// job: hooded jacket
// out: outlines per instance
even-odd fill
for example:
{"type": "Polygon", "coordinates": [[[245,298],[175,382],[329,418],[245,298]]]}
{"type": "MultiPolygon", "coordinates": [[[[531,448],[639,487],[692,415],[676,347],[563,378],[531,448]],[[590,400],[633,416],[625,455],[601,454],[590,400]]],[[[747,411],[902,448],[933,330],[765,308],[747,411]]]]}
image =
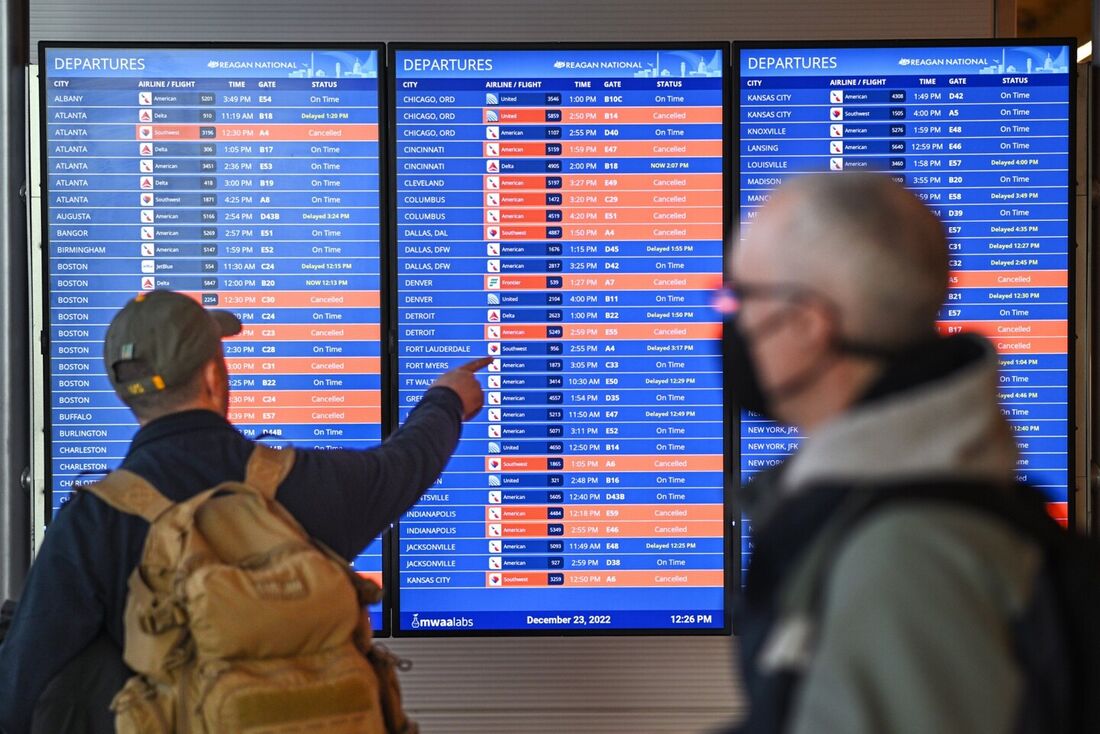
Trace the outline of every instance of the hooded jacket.
{"type": "Polygon", "coordinates": [[[813,432],[785,464],[758,477],[747,490],[747,511],[754,521],[755,545],[740,616],[742,670],[752,710],[739,732],[788,732],[792,734],[1009,734],[1016,732],[1027,686],[1014,649],[1013,624],[1030,604],[1043,558],[1040,547],[995,518],[965,507],[933,502],[914,502],[887,507],[854,527],[824,571],[817,619],[812,627],[782,614],[784,587],[820,541],[821,530],[842,505],[846,491],[918,483],[970,481],[1004,485],[1016,481],[1017,450],[1012,432],[997,403],[998,357],[989,342],[974,336],[940,340],[890,369],[856,406],[813,432]]]}

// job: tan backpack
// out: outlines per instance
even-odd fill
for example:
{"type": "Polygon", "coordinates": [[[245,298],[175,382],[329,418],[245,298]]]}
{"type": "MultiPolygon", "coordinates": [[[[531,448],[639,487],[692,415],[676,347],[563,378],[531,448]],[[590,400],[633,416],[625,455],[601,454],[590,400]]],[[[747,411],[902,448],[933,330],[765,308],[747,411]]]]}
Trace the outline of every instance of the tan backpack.
{"type": "Polygon", "coordinates": [[[417,725],[405,717],[397,687],[396,658],[372,643],[366,605],[381,598],[380,587],[356,575],[343,559],[311,538],[273,496],[295,461],[292,449],[278,451],[258,444],[250,457],[243,482],[226,482],[175,505],[138,475],[120,469],[85,489],[120,511],[144,517],[151,524],[141,561],[130,577],[125,619],[124,661],[138,674],[129,680],[113,701],[118,734],[157,732],[284,734],[309,731],[331,734],[416,734],[417,725]]]}

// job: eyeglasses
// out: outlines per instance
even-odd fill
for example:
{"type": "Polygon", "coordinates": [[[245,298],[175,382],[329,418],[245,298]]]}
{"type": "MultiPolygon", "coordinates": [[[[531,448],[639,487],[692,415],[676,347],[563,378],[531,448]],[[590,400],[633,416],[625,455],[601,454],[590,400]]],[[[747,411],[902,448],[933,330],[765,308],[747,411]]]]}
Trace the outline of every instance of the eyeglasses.
{"type": "Polygon", "coordinates": [[[736,314],[740,309],[743,302],[752,299],[778,299],[802,301],[807,300],[820,300],[821,296],[811,289],[803,285],[790,283],[762,284],[752,284],[730,280],[723,284],[722,288],[716,291],[712,299],[712,306],[720,313],[726,315],[736,314]]]}

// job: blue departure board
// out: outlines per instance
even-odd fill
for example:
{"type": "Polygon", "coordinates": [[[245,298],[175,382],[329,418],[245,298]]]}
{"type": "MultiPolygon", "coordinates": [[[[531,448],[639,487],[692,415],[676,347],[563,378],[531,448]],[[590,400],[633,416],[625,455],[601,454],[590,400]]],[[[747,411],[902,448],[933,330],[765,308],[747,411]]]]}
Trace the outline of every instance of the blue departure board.
{"type": "MultiPolygon", "coordinates": [[[[738,176],[741,230],[746,231],[770,190],[786,177],[808,171],[876,170],[889,172],[918,194],[946,224],[951,255],[951,288],[939,322],[943,333],[978,332],[990,338],[1001,355],[1000,396],[1003,411],[1017,433],[1020,449],[1019,478],[1042,489],[1049,497],[1051,514],[1064,523],[1067,519],[1070,472],[1070,343],[1072,235],[1073,106],[1071,45],[1059,42],[1030,44],[1012,43],[923,44],[911,42],[865,46],[737,44],[738,176]]],[[[742,480],[783,459],[800,441],[796,432],[746,413],[741,422],[740,467],[742,480]]],[[[743,535],[743,554],[748,557],[752,542],[743,535]]]]}
{"type": "MultiPolygon", "coordinates": [[[[230,420],[246,435],[301,447],[369,447],[380,442],[382,421],[380,267],[380,100],[378,70],[380,48],[76,47],[44,44],[41,53],[44,230],[46,239],[48,454],[53,510],[67,500],[73,481],[109,471],[119,465],[138,426],[106,381],[101,344],[111,316],[137,293],[159,287],[185,292],[209,306],[229,309],[242,318],[244,333],[224,343],[231,383],[230,420]]],[[[377,540],[355,561],[357,571],[382,579],[381,542],[377,540]]],[[[376,629],[382,624],[380,607],[373,612],[376,629]]]]}
{"type": "Polygon", "coordinates": [[[456,453],[440,480],[400,522],[395,537],[396,632],[411,634],[498,631],[595,633],[639,630],[722,631],[727,629],[726,562],[730,532],[724,490],[728,452],[720,356],[720,318],[709,303],[723,272],[725,47],[631,48],[392,48],[396,295],[396,391],[401,419],[438,372],[484,354],[495,358],[482,377],[487,407],[466,426],[456,453]]]}

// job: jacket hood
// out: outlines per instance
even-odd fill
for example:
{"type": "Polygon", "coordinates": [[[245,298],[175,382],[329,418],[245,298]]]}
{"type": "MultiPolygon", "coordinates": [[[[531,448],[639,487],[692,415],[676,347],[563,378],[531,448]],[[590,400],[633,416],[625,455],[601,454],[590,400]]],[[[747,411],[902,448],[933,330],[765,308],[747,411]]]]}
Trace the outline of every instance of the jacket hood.
{"type": "Polygon", "coordinates": [[[999,358],[988,340],[971,334],[934,341],[890,369],[857,405],[811,433],[781,471],[780,482],[786,492],[797,492],[808,484],[839,481],[884,483],[918,476],[927,480],[940,476],[1008,483],[1015,479],[1018,453],[1014,435],[997,402],[999,358]]]}

